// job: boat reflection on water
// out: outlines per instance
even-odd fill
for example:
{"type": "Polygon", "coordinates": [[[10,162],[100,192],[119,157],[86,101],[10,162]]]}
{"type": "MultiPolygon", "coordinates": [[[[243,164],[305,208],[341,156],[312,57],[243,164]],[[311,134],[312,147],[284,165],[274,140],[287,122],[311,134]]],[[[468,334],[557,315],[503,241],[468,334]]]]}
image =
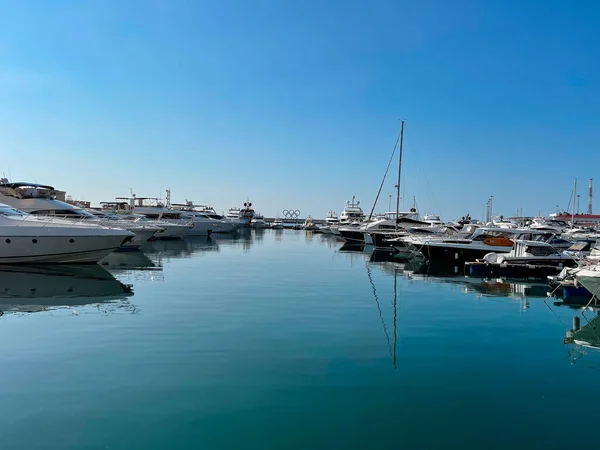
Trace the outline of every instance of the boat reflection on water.
{"type": "Polygon", "coordinates": [[[2,313],[13,312],[35,312],[64,307],[70,307],[94,304],[111,304],[119,308],[127,308],[134,310],[133,306],[125,299],[133,295],[132,287],[116,280],[113,275],[99,265],[85,265],[0,266],[0,309],[2,313]]]}
{"type": "Polygon", "coordinates": [[[593,353],[597,356],[591,360],[596,366],[600,365],[598,362],[598,355],[597,351],[600,350],[600,311],[596,308],[585,308],[581,315],[581,319],[578,315],[573,318],[573,324],[571,329],[567,331],[562,342],[571,346],[569,349],[567,359],[573,364],[577,362],[586,355],[593,353]]]}
{"type": "Polygon", "coordinates": [[[146,254],[138,250],[134,251],[118,252],[114,252],[101,260],[99,264],[111,273],[116,274],[122,279],[126,276],[125,282],[131,282],[143,280],[152,281],[164,281],[162,263],[161,259],[156,262],[152,261],[146,254]]]}
{"type": "Polygon", "coordinates": [[[356,261],[364,261],[368,262],[371,256],[373,250],[372,246],[361,244],[352,244],[344,243],[338,250],[339,253],[344,255],[345,258],[351,262],[352,265],[356,261]]]}
{"type": "Polygon", "coordinates": [[[147,256],[154,265],[161,267],[163,264],[163,260],[189,258],[195,255],[207,252],[218,252],[219,248],[217,240],[211,237],[199,236],[197,237],[188,237],[178,240],[159,240],[146,243],[140,247],[140,251],[147,256]]]}
{"type": "Polygon", "coordinates": [[[134,251],[120,252],[114,252],[102,259],[99,263],[102,266],[106,269],[112,272],[119,270],[162,270],[161,266],[156,264],[144,253],[138,250],[134,251]]]}

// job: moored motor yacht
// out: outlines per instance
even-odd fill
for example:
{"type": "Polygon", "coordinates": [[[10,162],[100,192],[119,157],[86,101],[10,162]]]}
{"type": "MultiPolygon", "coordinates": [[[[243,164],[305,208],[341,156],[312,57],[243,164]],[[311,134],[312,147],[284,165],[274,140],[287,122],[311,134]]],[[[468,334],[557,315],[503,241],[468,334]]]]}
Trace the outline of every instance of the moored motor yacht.
{"type": "Polygon", "coordinates": [[[556,275],[565,267],[572,267],[577,265],[576,259],[558,251],[553,247],[545,242],[516,239],[510,252],[505,254],[491,253],[485,255],[483,259],[465,264],[466,271],[470,276],[485,277],[495,276],[513,278],[541,278],[546,279],[550,275],[556,275]]]}
{"type": "Polygon", "coordinates": [[[501,253],[491,252],[487,254],[479,261],[483,263],[498,264],[541,264],[561,266],[572,266],[576,265],[576,260],[571,255],[560,252],[551,245],[545,242],[515,239],[512,250],[507,253],[501,253]]]}
{"type": "Polygon", "coordinates": [[[265,228],[266,226],[266,222],[264,219],[263,215],[256,213],[257,214],[253,214],[253,217],[251,221],[251,227],[254,228],[258,229],[265,228]]]}
{"type": "Polygon", "coordinates": [[[252,223],[252,221],[255,215],[255,211],[252,207],[252,203],[248,200],[244,203],[243,208],[239,210],[239,220],[242,222],[243,226],[249,227],[252,223]]]}
{"type": "Polygon", "coordinates": [[[364,212],[360,205],[360,201],[356,201],[355,196],[353,196],[351,201],[347,201],[345,206],[339,218],[339,225],[346,225],[355,222],[362,222],[365,218],[364,212]]]}
{"type": "Polygon", "coordinates": [[[209,235],[213,233],[228,233],[236,231],[242,227],[242,223],[239,219],[235,220],[227,219],[217,214],[212,208],[201,205],[194,205],[192,201],[187,201],[185,204],[171,205],[173,208],[182,212],[182,220],[187,221],[191,221],[192,226],[187,235],[209,235]]]}
{"type": "Polygon", "coordinates": [[[418,220],[418,215],[415,210],[408,212],[388,212],[377,216],[369,222],[357,228],[355,227],[352,228],[340,227],[339,231],[341,235],[347,242],[356,243],[374,243],[371,234],[379,232],[387,234],[401,231],[409,227],[424,226],[428,226],[430,223],[418,220]]]}
{"type": "Polygon", "coordinates": [[[101,212],[89,211],[82,208],[65,202],[59,199],[63,196],[64,192],[58,191],[52,186],[29,183],[9,183],[5,180],[0,185],[0,201],[27,213],[40,217],[59,218],[77,223],[82,222],[94,222],[98,225],[113,228],[122,228],[134,233],[135,237],[123,246],[129,248],[139,247],[161,229],[148,224],[136,224],[120,221],[116,217],[105,214],[101,212]]]}
{"type": "Polygon", "coordinates": [[[240,218],[240,212],[241,212],[240,208],[234,207],[232,209],[231,207],[225,216],[226,219],[231,220],[238,221],[240,218]]]}
{"type": "Polygon", "coordinates": [[[284,225],[282,219],[278,217],[277,219],[276,217],[271,225],[271,228],[274,229],[278,230],[279,229],[283,229],[284,227],[284,225]]]}
{"type": "Polygon", "coordinates": [[[328,213],[328,215],[325,219],[325,223],[320,227],[321,232],[325,234],[333,234],[332,228],[333,226],[337,226],[339,223],[339,219],[335,211],[331,209],[328,213]]]}
{"type": "Polygon", "coordinates": [[[106,256],[134,237],[134,233],[118,228],[110,228],[90,223],[75,223],[71,221],[55,218],[37,217],[18,210],[8,205],[0,204],[0,263],[6,264],[19,263],[94,263],[106,256]]]}
{"type": "Polygon", "coordinates": [[[514,239],[534,240],[540,242],[552,243],[556,239],[558,244],[564,245],[563,240],[557,238],[555,234],[531,229],[523,229],[488,227],[477,227],[471,236],[458,235],[448,239],[422,239],[408,240],[411,248],[420,252],[428,260],[438,263],[449,263],[458,266],[468,262],[483,258],[489,252],[503,253],[509,253],[513,247],[514,239]]]}

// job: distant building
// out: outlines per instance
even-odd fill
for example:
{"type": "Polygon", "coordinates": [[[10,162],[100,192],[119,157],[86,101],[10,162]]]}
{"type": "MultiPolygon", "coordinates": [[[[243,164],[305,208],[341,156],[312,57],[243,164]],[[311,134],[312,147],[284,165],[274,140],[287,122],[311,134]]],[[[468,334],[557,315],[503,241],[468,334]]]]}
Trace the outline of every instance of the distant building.
{"type": "Polygon", "coordinates": [[[91,202],[89,201],[74,200],[71,195],[66,195],[66,192],[62,191],[55,190],[56,195],[56,199],[59,200],[64,201],[69,204],[83,208],[91,208],[91,202]]]}

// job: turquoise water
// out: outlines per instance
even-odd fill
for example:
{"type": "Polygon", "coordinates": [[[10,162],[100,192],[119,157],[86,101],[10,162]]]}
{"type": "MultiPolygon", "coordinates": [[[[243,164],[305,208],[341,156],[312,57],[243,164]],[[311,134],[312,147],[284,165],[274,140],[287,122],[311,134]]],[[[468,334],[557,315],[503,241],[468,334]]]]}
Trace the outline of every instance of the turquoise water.
{"type": "Polygon", "coordinates": [[[22,273],[19,268],[0,271],[0,301],[6,314],[0,317],[0,449],[243,449],[560,448],[582,444],[591,436],[581,428],[595,420],[597,394],[595,388],[600,359],[598,351],[562,342],[574,316],[582,311],[554,304],[557,300],[545,296],[543,287],[451,278],[437,279],[407,275],[398,264],[369,262],[370,252],[343,252],[335,239],[291,230],[267,230],[238,237],[150,243],[143,252],[112,255],[102,267],[55,268],[22,273]]]}

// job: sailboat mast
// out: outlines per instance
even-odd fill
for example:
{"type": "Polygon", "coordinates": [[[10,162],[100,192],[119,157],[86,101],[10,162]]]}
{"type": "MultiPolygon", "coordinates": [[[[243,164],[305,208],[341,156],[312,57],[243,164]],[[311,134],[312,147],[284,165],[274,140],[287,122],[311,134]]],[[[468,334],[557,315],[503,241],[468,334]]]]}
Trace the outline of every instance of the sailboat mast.
{"type": "Polygon", "coordinates": [[[574,224],[575,206],[575,202],[577,187],[577,178],[575,178],[573,193],[572,209],[572,213],[571,228],[574,228],[574,224]]]}
{"type": "Polygon", "coordinates": [[[403,142],[404,124],[406,122],[402,119],[401,124],[400,138],[399,155],[398,176],[397,189],[396,212],[396,217],[395,226],[396,232],[398,229],[399,210],[400,206],[400,193],[401,171],[402,162],[403,148],[403,142]]]}

